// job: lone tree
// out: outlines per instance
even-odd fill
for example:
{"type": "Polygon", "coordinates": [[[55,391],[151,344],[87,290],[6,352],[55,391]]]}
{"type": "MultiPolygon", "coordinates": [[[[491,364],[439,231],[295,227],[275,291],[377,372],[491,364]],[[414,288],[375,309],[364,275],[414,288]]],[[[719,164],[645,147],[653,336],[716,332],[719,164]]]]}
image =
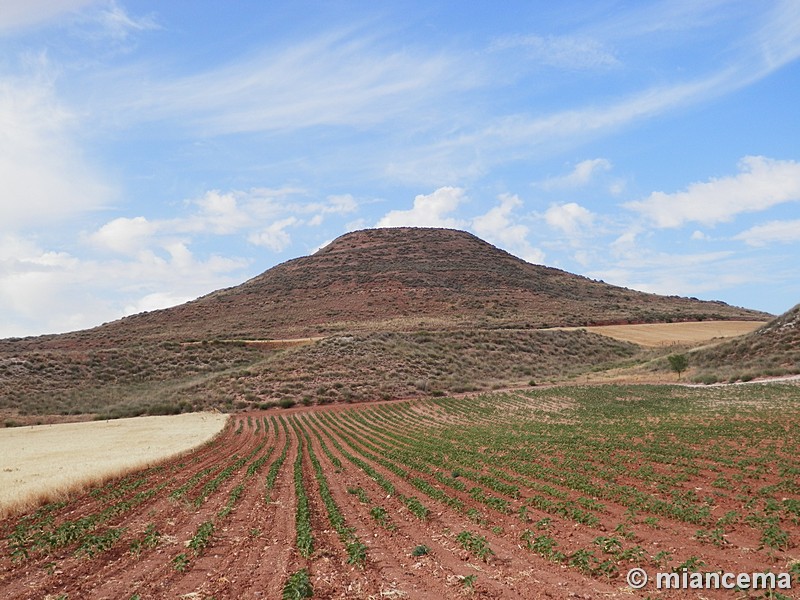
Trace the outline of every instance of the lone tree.
{"type": "Polygon", "coordinates": [[[688,366],[688,358],[683,354],[668,355],[668,359],[671,369],[678,374],[678,379],[680,379],[681,374],[688,366]]]}

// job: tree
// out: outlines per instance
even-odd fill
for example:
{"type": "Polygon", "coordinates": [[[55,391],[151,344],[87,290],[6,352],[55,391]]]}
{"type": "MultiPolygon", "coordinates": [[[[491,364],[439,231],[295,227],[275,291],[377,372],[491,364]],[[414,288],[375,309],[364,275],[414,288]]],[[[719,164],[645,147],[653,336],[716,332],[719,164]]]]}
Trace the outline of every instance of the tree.
{"type": "Polygon", "coordinates": [[[678,374],[678,379],[680,379],[681,374],[688,366],[688,359],[685,355],[681,354],[677,354],[673,355],[669,355],[668,359],[671,369],[678,374]]]}

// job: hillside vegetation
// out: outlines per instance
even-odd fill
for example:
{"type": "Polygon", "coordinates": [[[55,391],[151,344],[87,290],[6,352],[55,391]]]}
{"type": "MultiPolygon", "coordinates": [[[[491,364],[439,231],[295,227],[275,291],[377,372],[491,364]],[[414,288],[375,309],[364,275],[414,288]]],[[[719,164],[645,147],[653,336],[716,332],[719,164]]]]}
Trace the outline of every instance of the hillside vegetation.
{"type": "Polygon", "coordinates": [[[800,373],[800,304],[752,333],[710,348],[705,348],[691,354],[691,362],[697,369],[697,379],[709,382],[731,380],[747,380],[762,376],[778,376],[800,373]]]}
{"type": "Polygon", "coordinates": [[[42,415],[96,414],[99,418],[174,413],[213,407],[231,409],[363,401],[474,391],[557,380],[637,356],[638,346],[583,331],[502,331],[367,333],[333,336],[312,344],[277,350],[259,350],[240,343],[161,344],[154,353],[145,348],[82,353],[53,351],[32,353],[0,369],[0,408],[12,422],[37,422],[42,415]]]}

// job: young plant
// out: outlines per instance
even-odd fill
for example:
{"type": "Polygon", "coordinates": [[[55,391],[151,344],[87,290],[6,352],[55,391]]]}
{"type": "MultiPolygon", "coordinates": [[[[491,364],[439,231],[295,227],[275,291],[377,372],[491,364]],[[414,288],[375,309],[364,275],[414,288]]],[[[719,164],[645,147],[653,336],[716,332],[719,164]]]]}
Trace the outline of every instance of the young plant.
{"type": "Polygon", "coordinates": [[[285,585],[282,592],[282,600],[300,600],[313,597],[313,588],[309,578],[308,570],[304,568],[296,572],[290,576],[285,585]]]}
{"type": "Polygon", "coordinates": [[[412,550],[411,555],[414,557],[418,557],[428,555],[430,551],[429,547],[425,545],[418,545],[412,550]]]}

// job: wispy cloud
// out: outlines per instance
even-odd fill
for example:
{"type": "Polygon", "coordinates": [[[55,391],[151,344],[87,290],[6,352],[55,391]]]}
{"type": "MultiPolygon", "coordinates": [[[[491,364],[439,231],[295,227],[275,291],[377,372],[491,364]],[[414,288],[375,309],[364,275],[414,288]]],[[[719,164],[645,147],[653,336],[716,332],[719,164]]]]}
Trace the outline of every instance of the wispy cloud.
{"type": "Polygon", "coordinates": [[[463,89],[473,85],[476,76],[466,63],[444,53],[428,54],[409,50],[387,49],[370,36],[357,37],[347,32],[336,32],[300,42],[290,46],[263,50],[248,58],[195,75],[173,77],[151,84],[137,94],[134,102],[119,98],[121,103],[144,119],[179,119],[208,135],[258,131],[286,131],[317,126],[373,126],[409,114],[450,90],[463,89]]]}
{"type": "Polygon", "coordinates": [[[768,73],[778,69],[800,57],[800,6],[795,0],[779,0],[766,14],[763,24],[746,42],[759,51],[758,55],[761,60],[761,69],[768,73]]]}
{"type": "Polygon", "coordinates": [[[102,9],[96,17],[96,19],[108,35],[118,40],[124,40],[134,33],[152,30],[160,29],[160,26],[154,16],[150,15],[137,17],[130,14],[117,2],[111,1],[107,6],[102,9]]]}
{"type": "Polygon", "coordinates": [[[773,243],[793,243],[800,242],[800,220],[772,221],[752,227],[734,236],[733,239],[743,241],[752,246],[761,247],[769,245],[773,243]]]}
{"type": "Polygon", "coordinates": [[[507,35],[496,39],[490,46],[490,51],[495,52],[511,50],[521,50],[525,59],[535,64],[566,69],[590,69],[607,68],[617,66],[620,62],[610,49],[598,40],[586,37],[574,36],[560,36],[520,35],[507,35]]]}
{"type": "Polygon", "coordinates": [[[611,170],[612,164],[609,160],[602,158],[584,160],[578,163],[571,172],[566,175],[549,178],[535,185],[538,187],[546,190],[578,188],[588,184],[597,173],[604,172],[611,170]]]}

